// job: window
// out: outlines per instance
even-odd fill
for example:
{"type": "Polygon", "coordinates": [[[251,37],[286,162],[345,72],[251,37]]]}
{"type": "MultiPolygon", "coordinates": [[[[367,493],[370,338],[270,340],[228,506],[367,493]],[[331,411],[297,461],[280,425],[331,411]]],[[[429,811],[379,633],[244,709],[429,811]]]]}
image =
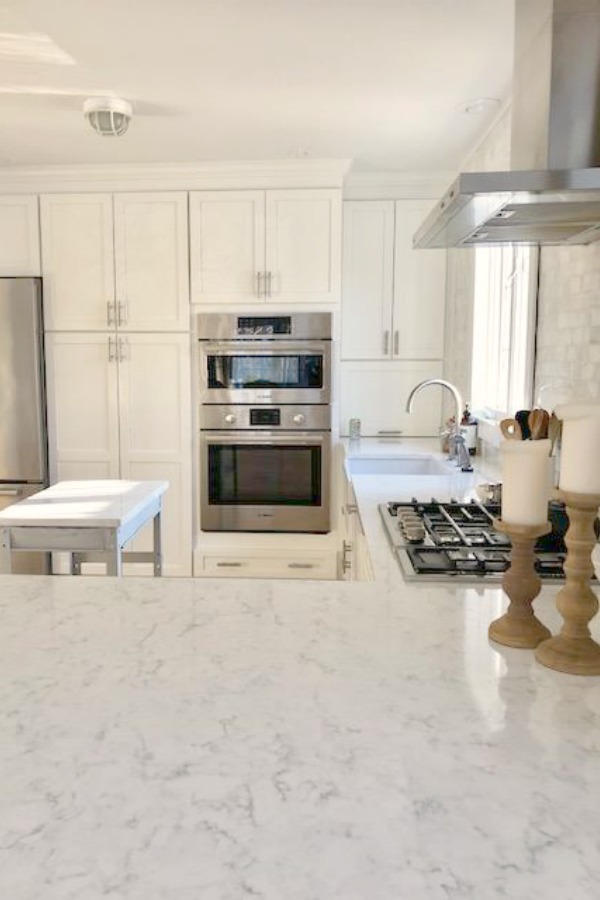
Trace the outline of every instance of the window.
{"type": "Polygon", "coordinates": [[[520,408],[530,408],[532,400],[537,282],[538,250],[532,247],[508,245],[504,247],[475,248],[475,282],[471,397],[473,408],[497,416],[513,415],[520,408]]]}

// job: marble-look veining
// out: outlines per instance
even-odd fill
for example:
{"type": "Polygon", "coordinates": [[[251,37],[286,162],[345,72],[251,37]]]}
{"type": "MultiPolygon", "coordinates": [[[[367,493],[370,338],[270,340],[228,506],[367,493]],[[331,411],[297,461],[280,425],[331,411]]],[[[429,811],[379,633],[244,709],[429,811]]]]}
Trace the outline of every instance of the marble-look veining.
{"type": "MultiPolygon", "coordinates": [[[[243,900],[497,900],[597,900],[600,881],[600,808],[598,802],[600,679],[569,676],[539,666],[531,653],[489,644],[486,628],[507,604],[499,588],[405,584],[394,568],[386,568],[374,501],[395,482],[377,487],[356,480],[356,489],[378,579],[372,583],[1,576],[0,585],[0,897],[10,900],[243,900]]],[[[555,631],[561,622],[554,606],[555,588],[544,588],[536,604],[539,617],[555,631]]]]}

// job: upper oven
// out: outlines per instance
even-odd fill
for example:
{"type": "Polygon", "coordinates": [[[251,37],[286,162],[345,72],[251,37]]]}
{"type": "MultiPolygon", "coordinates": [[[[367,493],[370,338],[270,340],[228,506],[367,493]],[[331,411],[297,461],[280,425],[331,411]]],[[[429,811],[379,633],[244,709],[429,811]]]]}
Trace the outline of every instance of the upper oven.
{"type": "Polygon", "coordinates": [[[197,330],[199,343],[199,373],[200,403],[205,404],[329,404],[331,393],[331,318],[327,313],[306,314],[294,313],[289,315],[241,316],[233,314],[200,314],[197,318],[197,330]]]}

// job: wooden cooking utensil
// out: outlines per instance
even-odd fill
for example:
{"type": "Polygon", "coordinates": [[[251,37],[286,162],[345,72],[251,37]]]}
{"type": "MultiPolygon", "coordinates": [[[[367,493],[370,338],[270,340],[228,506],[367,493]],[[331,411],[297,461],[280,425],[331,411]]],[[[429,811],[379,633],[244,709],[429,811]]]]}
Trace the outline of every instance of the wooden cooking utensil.
{"type": "Polygon", "coordinates": [[[523,436],[521,427],[516,419],[508,418],[501,420],[500,425],[501,432],[505,438],[513,440],[522,440],[523,436]]]}
{"type": "Polygon", "coordinates": [[[530,438],[530,434],[528,422],[530,410],[520,410],[515,413],[515,418],[519,425],[521,429],[521,437],[524,441],[530,438]]]}
{"type": "Polygon", "coordinates": [[[530,412],[528,419],[528,423],[531,440],[546,439],[548,433],[549,415],[546,410],[537,408],[530,412]]]}
{"type": "Polygon", "coordinates": [[[561,431],[561,421],[556,416],[554,411],[549,418],[548,429],[548,438],[551,440],[550,455],[553,455],[556,443],[561,431]]]}

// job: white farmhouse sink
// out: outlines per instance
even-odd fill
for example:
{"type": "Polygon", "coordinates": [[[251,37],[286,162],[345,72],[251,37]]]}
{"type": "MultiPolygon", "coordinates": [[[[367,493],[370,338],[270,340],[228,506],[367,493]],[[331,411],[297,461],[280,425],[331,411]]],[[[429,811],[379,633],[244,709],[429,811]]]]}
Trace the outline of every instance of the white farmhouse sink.
{"type": "Polygon", "coordinates": [[[456,469],[451,465],[430,454],[420,454],[416,455],[404,455],[392,457],[378,456],[365,456],[347,457],[345,461],[347,470],[350,475],[371,474],[389,475],[440,476],[451,474],[456,469]]]}

